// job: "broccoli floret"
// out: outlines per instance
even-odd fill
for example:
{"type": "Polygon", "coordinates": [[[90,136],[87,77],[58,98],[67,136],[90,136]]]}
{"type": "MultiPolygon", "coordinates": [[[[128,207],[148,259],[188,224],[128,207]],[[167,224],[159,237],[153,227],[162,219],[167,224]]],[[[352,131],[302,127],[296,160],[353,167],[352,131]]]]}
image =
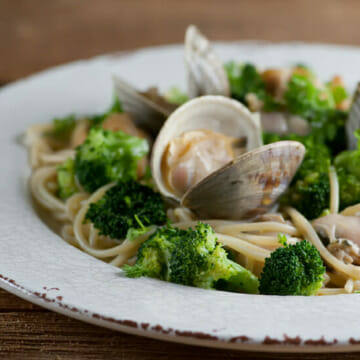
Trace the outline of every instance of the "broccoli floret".
{"type": "Polygon", "coordinates": [[[315,172],[307,176],[302,180],[297,180],[294,184],[290,186],[289,190],[281,200],[281,203],[290,205],[294,207],[299,211],[308,219],[314,219],[320,216],[324,210],[329,207],[330,195],[330,186],[328,174],[322,174],[315,172]]]}
{"type": "Polygon", "coordinates": [[[108,183],[121,180],[135,179],[137,175],[137,169],[138,161],[146,155],[148,151],[148,145],[146,140],[126,134],[121,131],[115,132],[98,128],[92,128],[85,142],[77,148],[75,159],[75,172],[77,179],[81,185],[86,191],[91,192],[108,183]]]}
{"type": "Polygon", "coordinates": [[[296,114],[308,120],[316,121],[317,113],[318,112],[325,109],[334,108],[335,103],[331,93],[328,88],[319,89],[314,83],[312,76],[294,73],[287,84],[287,89],[284,95],[288,109],[292,114],[296,114]]]}
{"type": "MultiPolygon", "coordinates": [[[[349,151],[344,151],[337,156],[334,161],[337,173],[339,183],[340,193],[340,208],[342,209],[360,202],[360,142],[358,145],[358,149],[349,151]]],[[[355,133],[355,136],[360,140],[360,132],[358,129],[355,133]]]]}
{"type": "Polygon", "coordinates": [[[99,230],[101,235],[108,235],[114,239],[122,239],[126,237],[130,228],[133,234],[129,237],[133,238],[134,229],[137,229],[138,233],[142,232],[146,226],[155,225],[163,225],[166,221],[166,216],[164,204],[160,194],[155,192],[147,186],[142,185],[133,180],[124,182],[120,182],[108,190],[101,199],[94,203],[90,204],[89,208],[84,218],[93,223],[95,228],[99,230]]]}
{"type": "Polygon", "coordinates": [[[225,66],[230,85],[231,92],[231,96],[247,106],[246,95],[250,93],[255,94],[264,104],[264,111],[274,111],[279,110],[280,106],[271,95],[266,92],[265,82],[264,81],[254,65],[249,63],[241,64],[232,62],[228,62],[225,66]]]}
{"type": "Polygon", "coordinates": [[[294,178],[295,181],[299,179],[304,181],[306,177],[310,175],[319,174],[319,177],[328,177],[329,168],[331,163],[331,157],[328,149],[325,145],[314,143],[309,142],[305,142],[304,144],[306,148],[304,159],[296,174],[294,178]]]}
{"type": "Polygon", "coordinates": [[[360,202],[360,178],[352,173],[348,172],[343,168],[340,167],[336,169],[339,183],[340,208],[342,210],[349,206],[354,205],[360,202]]]}
{"type": "Polygon", "coordinates": [[[263,134],[265,144],[266,143],[283,140],[293,140],[301,142],[306,148],[304,159],[287,191],[280,200],[281,204],[286,205],[290,205],[296,208],[309,219],[313,219],[320,216],[324,209],[328,208],[330,200],[330,185],[328,173],[331,160],[329,149],[325,145],[317,143],[312,135],[308,136],[290,135],[282,136],[274,134],[263,134]]]}
{"type": "Polygon", "coordinates": [[[65,199],[71,196],[79,190],[76,182],[74,170],[74,159],[69,158],[61,165],[56,167],[57,172],[58,194],[59,198],[65,199]]]}
{"type": "Polygon", "coordinates": [[[217,241],[216,235],[209,225],[199,222],[195,229],[183,230],[169,226],[159,229],[147,240],[143,243],[139,250],[136,264],[133,266],[125,266],[124,269],[129,277],[135,277],[146,276],[155,278],[180,284],[199,287],[207,289],[219,289],[231,291],[254,293],[258,293],[258,281],[257,277],[247,270],[233,261],[229,260],[225,250],[217,241]]]}
{"type": "Polygon", "coordinates": [[[246,95],[250,93],[256,93],[261,99],[264,95],[265,91],[265,84],[259,73],[254,65],[248,63],[244,64],[239,64],[231,62],[225,65],[230,85],[232,97],[246,104],[246,95]]]}
{"type": "Polygon", "coordinates": [[[344,149],[345,145],[343,140],[345,137],[345,124],[347,117],[347,112],[335,109],[335,106],[339,96],[335,92],[335,94],[327,87],[320,89],[314,84],[314,79],[310,76],[298,74],[293,74],[287,85],[287,89],[284,96],[287,110],[291,113],[300,116],[308,121],[312,128],[312,134],[317,143],[326,144],[331,150],[332,154],[336,154],[344,149]],[[337,100],[333,97],[337,95],[337,100]]]}
{"type": "Polygon", "coordinates": [[[293,245],[289,245],[285,243],[284,247],[280,247],[271,253],[270,257],[265,260],[265,265],[262,271],[259,289],[261,294],[272,295],[314,295],[321,287],[324,280],[325,267],[318,251],[312,244],[305,240],[293,245]]]}
{"type": "Polygon", "coordinates": [[[145,241],[140,247],[138,251],[136,264],[133,266],[124,266],[124,270],[126,271],[126,276],[134,278],[144,276],[169,281],[169,260],[173,251],[182,238],[185,238],[187,234],[187,230],[182,230],[168,226],[160,228],[145,241]]]}
{"type": "Polygon", "coordinates": [[[53,121],[53,128],[50,134],[52,136],[59,140],[66,141],[67,141],[70,135],[76,124],[76,120],[74,115],[70,115],[62,118],[54,118],[53,121]]]}
{"type": "Polygon", "coordinates": [[[181,236],[179,241],[172,252],[169,261],[169,281],[176,283],[187,285],[194,285],[195,281],[198,280],[199,273],[199,269],[203,272],[208,269],[208,263],[210,254],[212,254],[216,246],[216,236],[211,227],[207,224],[199,223],[195,230],[189,229],[181,236]]]}

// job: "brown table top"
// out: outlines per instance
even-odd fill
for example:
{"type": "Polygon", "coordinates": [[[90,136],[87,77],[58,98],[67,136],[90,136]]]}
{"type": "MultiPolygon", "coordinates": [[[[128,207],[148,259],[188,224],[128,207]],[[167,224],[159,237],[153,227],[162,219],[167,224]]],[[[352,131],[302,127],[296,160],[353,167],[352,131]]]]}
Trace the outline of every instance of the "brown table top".
{"type": "MultiPolygon", "coordinates": [[[[186,26],[190,23],[196,24],[212,39],[230,40],[249,39],[262,39],[274,41],[288,41],[292,40],[318,42],[327,42],[360,45],[359,21],[360,17],[360,2],[356,0],[189,0],[107,0],[103,1],[89,0],[0,0],[0,83],[11,81],[47,67],[80,58],[84,58],[107,52],[168,43],[182,42],[186,26]]],[[[13,359],[151,359],[257,359],[261,358],[274,359],[356,359],[360,354],[303,354],[299,355],[250,353],[200,348],[157,341],[115,332],[86,324],[46,310],[22,300],[0,289],[0,358],[13,359]]]]}

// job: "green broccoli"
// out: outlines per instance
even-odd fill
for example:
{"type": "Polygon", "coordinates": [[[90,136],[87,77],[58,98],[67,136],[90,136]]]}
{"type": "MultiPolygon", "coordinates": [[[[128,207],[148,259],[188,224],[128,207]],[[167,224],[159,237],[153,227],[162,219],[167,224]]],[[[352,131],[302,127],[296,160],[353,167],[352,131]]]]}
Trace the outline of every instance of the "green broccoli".
{"type": "Polygon", "coordinates": [[[101,235],[108,235],[114,239],[122,239],[127,237],[128,234],[131,239],[146,231],[148,226],[153,225],[163,225],[166,221],[165,206],[160,194],[153,191],[150,187],[142,185],[133,180],[123,182],[120,182],[108,190],[101,199],[94,203],[90,204],[84,219],[91,221],[97,230],[99,230],[101,235]]]}
{"type": "Polygon", "coordinates": [[[311,76],[300,74],[293,74],[287,85],[287,89],[284,95],[289,112],[303,117],[304,118],[309,120],[316,121],[317,112],[331,108],[334,108],[335,103],[331,93],[328,88],[319,89],[319,88],[315,86],[314,81],[311,76]]]}
{"type": "Polygon", "coordinates": [[[135,179],[137,175],[137,171],[138,161],[146,155],[149,150],[147,141],[124,133],[122,131],[114,132],[97,128],[92,128],[85,142],[77,148],[75,159],[75,172],[77,179],[81,185],[86,191],[91,192],[108,183],[121,180],[135,179]]]}
{"type": "Polygon", "coordinates": [[[64,163],[56,167],[57,173],[58,195],[61,199],[65,199],[71,196],[79,190],[76,182],[74,170],[74,159],[68,158],[64,163]]]}
{"type": "Polygon", "coordinates": [[[329,208],[330,196],[330,185],[328,173],[331,161],[331,157],[327,146],[316,142],[312,135],[305,136],[301,136],[293,134],[289,135],[285,135],[267,134],[263,134],[264,143],[269,143],[282,140],[292,140],[301,142],[306,148],[304,159],[287,191],[280,200],[281,204],[295,207],[309,219],[313,219],[320,216],[324,209],[329,208]]]}
{"type": "Polygon", "coordinates": [[[325,144],[330,147],[332,154],[336,154],[343,150],[345,146],[343,139],[345,138],[345,124],[347,117],[347,112],[335,109],[336,102],[339,98],[339,94],[333,92],[327,87],[320,89],[314,84],[314,80],[310,77],[305,75],[293,74],[287,85],[287,89],[284,96],[287,111],[293,114],[300,116],[309,122],[312,128],[312,134],[318,143],[325,144]]]}
{"type": "Polygon", "coordinates": [[[173,251],[182,238],[186,238],[187,231],[172,227],[169,225],[158,229],[144,242],[143,242],[138,251],[136,264],[133,266],[129,266],[125,265],[123,268],[125,271],[127,276],[134,278],[144,276],[169,281],[169,260],[173,251]]]}
{"type": "Polygon", "coordinates": [[[345,149],[345,144],[343,140],[345,137],[345,124],[348,112],[336,109],[337,105],[349,97],[344,87],[340,86],[335,86],[331,83],[321,88],[316,84],[315,76],[309,71],[305,74],[294,73],[288,81],[286,90],[282,99],[275,99],[267,90],[265,81],[254,65],[249,63],[241,64],[230,62],[225,67],[230,84],[231,96],[248,106],[246,99],[247,95],[251,93],[256,95],[259,100],[263,102],[263,106],[262,111],[284,111],[302,117],[310,123],[312,129],[312,133],[317,143],[325,144],[330,148],[333,156],[345,149]]]}
{"type": "Polygon", "coordinates": [[[304,178],[315,173],[319,174],[322,176],[328,177],[329,169],[331,162],[331,156],[328,148],[324,145],[313,142],[309,139],[311,141],[306,141],[303,143],[306,148],[306,152],[302,163],[298,171],[295,176],[295,180],[304,178]]]}
{"type": "Polygon", "coordinates": [[[340,209],[342,210],[349,206],[355,205],[360,202],[360,178],[353,174],[348,172],[343,168],[340,167],[336,169],[339,185],[340,209]]]}
{"type": "Polygon", "coordinates": [[[336,169],[339,182],[340,198],[340,208],[342,209],[360,202],[360,130],[356,130],[355,135],[359,141],[357,150],[344,151],[335,157],[334,162],[336,169]]]}
{"type": "Polygon", "coordinates": [[[259,290],[261,294],[270,295],[303,295],[307,296],[316,294],[323,284],[324,279],[325,267],[318,251],[312,244],[305,240],[293,245],[287,245],[285,234],[279,237],[284,246],[277,249],[271,253],[270,257],[265,260],[265,265],[261,273],[259,290]]]}
{"type": "Polygon", "coordinates": [[[76,124],[76,120],[74,115],[70,115],[62,118],[54,118],[53,121],[53,127],[52,131],[48,134],[59,140],[66,141],[68,140],[70,135],[76,124]]]}
{"type": "Polygon", "coordinates": [[[233,62],[229,62],[224,66],[229,80],[231,92],[231,96],[247,106],[246,95],[253,92],[264,104],[263,111],[276,111],[281,107],[270,94],[266,92],[265,82],[264,81],[254,65],[249,63],[241,64],[233,62]]]}
{"type": "Polygon", "coordinates": [[[314,172],[314,173],[307,176],[302,180],[297,180],[294,184],[290,186],[288,193],[287,192],[281,200],[282,205],[290,205],[294,207],[308,219],[314,219],[321,216],[322,212],[329,207],[330,195],[330,186],[328,174],[322,174],[314,172]]]}
{"type": "Polygon", "coordinates": [[[168,226],[159,229],[142,244],[139,250],[136,264],[133,266],[125,266],[124,269],[128,277],[136,277],[145,276],[155,278],[180,284],[199,287],[207,289],[218,289],[237,292],[258,293],[258,280],[256,276],[238,264],[229,259],[225,250],[217,241],[216,236],[210,225],[199,222],[195,229],[182,230],[168,226]]]}
{"type": "Polygon", "coordinates": [[[225,66],[230,84],[231,92],[233,97],[246,104],[246,95],[250,93],[256,93],[261,99],[264,95],[265,91],[265,84],[259,73],[254,65],[248,63],[244,64],[238,64],[231,62],[225,65],[225,66]]]}

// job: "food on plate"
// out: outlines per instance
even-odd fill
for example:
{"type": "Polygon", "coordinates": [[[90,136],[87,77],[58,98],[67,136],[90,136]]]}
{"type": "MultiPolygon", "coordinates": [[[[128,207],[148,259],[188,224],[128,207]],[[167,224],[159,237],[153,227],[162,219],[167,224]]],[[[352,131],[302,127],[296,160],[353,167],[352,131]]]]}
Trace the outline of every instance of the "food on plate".
{"type": "Polygon", "coordinates": [[[100,114],[79,117],[75,115],[55,118],[52,123],[30,126],[26,135],[31,169],[30,189],[34,199],[59,226],[59,234],[69,243],[92,255],[124,270],[124,274],[132,278],[147,277],[200,288],[269,295],[324,295],[359,292],[360,288],[360,130],[359,91],[350,96],[340,75],[325,83],[308,66],[291,63],[289,67],[260,69],[253,63],[221,62],[207,38],[195,27],[190,25],[185,36],[185,70],[188,82],[187,93],[175,87],[162,95],[155,87],[143,92],[119,77],[114,75],[115,100],[109,109],[100,114]]]}

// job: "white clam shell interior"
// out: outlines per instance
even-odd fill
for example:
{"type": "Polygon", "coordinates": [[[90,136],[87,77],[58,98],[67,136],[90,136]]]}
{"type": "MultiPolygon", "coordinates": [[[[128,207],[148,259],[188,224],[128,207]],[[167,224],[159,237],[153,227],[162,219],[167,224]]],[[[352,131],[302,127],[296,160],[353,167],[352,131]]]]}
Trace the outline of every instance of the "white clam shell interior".
{"type": "Polygon", "coordinates": [[[247,137],[247,152],[262,145],[261,132],[257,114],[251,114],[247,108],[237,101],[220,96],[208,95],[191,100],[172,113],[163,126],[154,144],[151,161],[152,172],[155,184],[161,193],[165,196],[179,201],[180,199],[171,192],[164,183],[161,170],[161,164],[164,152],[170,140],[190,130],[203,129],[207,129],[229,136],[237,138],[247,137]]]}

